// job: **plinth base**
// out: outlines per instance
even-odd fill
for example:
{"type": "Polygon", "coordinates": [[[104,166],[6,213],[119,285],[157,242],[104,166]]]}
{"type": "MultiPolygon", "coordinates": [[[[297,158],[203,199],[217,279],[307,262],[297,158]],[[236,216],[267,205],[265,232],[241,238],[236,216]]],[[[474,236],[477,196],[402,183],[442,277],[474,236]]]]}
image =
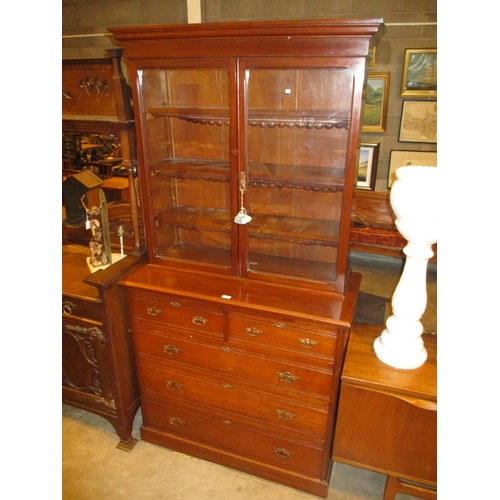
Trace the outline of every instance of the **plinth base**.
{"type": "Polygon", "coordinates": [[[376,339],[373,345],[377,358],[386,364],[393,367],[403,369],[414,369],[420,367],[427,360],[427,352],[424,346],[418,350],[410,350],[403,348],[406,346],[396,344],[391,346],[391,345],[383,342],[384,331],[381,336],[376,339]]]}

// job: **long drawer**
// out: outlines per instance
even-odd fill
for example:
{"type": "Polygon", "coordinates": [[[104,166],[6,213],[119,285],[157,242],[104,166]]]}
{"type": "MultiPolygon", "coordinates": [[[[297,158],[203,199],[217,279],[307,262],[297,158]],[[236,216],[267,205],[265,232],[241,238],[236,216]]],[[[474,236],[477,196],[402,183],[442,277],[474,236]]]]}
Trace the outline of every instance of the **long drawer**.
{"type": "Polygon", "coordinates": [[[169,405],[163,405],[145,398],[142,402],[144,421],[144,425],[189,439],[259,460],[264,463],[299,472],[303,474],[317,476],[321,474],[324,461],[324,452],[323,447],[315,447],[306,443],[271,435],[227,419],[219,419],[189,411],[185,409],[169,405]]]}
{"type": "Polygon", "coordinates": [[[331,395],[334,383],[332,370],[322,369],[304,365],[292,363],[288,360],[261,356],[233,347],[228,342],[212,343],[200,342],[178,336],[168,336],[159,331],[144,330],[137,326],[134,330],[134,341],[136,350],[139,355],[147,355],[156,357],[164,360],[170,364],[181,364],[203,368],[231,374],[268,384],[282,389],[319,394],[327,397],[331,395]]]}
{"type": "Polygon", "coordinates": [[[193,403],[248,416],[254,419],[266,421],[280,428],[285,435],[288,430],[310,433],[320,436],[325,434],[328,420],[328,400],[318,400],[305,395],[293,398],[262,391],[262,386],[256,385],[247,387],[240,380],[230,376],[214,375],[207,379],[206,373],[191,369],[178,370],[161,368],[141,363],[140,367],[141,387],[142,397],[187,408],[193,403]]]}

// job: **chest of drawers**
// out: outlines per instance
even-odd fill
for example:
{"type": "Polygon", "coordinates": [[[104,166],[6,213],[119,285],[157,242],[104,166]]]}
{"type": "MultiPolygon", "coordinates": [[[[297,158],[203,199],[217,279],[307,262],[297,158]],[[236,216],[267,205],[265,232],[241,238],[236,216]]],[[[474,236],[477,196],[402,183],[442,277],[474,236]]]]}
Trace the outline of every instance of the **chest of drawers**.
{"type": "Polygon", "coordinates": [[[331,449],[341,366],[361,276],[353,273],[343,302],[335,303],[330,295],[307,291],[292,297],[290,289],[251,284],[220,276],[214,283],[213,277],[165,270],[147,264],[120,282],[127,290],[143,417],[141,435],[144,440],[247,472],[325,497],[331,472],[331,449]]]}

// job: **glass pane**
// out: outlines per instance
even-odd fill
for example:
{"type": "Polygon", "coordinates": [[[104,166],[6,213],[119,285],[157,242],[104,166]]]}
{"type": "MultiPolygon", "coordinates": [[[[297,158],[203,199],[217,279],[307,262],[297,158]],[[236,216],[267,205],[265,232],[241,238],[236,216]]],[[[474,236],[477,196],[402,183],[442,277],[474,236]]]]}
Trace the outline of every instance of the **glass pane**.
{"type": "Polygon", "coordinates": [[[248,72],[248,135],[249,209],[253,219],[248,228],[249,270],[330,282],[335,282],[337,274],[336,267],[348,137],[350,106],[352,100],[353,80],[352,70],[344,69],[255,69],[248,72]]]}
{"type": "Polygon", "coordinates": [[[224,267],[231,267],[230,169],[229,160],[229,88],[228,71],[220,69],[148,69],[140,71],[141,107],[146,161],[149,167],[155,232],[154,250],[157,257],[171,258],[224,267]]]}

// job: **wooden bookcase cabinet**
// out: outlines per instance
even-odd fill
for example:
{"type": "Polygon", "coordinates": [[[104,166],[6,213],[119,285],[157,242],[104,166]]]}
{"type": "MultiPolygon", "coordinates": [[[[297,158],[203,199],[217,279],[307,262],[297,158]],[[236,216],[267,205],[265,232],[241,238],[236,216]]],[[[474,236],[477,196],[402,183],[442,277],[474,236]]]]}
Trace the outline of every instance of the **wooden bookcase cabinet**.
{"type": "Polygon", "coordinates": [[[323,496],[327,496],[338,377],[356,301],[359,277],[348,270],[349,230],[359,142],[361,110],[368,52],[383,28],[381,19],[290,22],[234,23],[121,28],[109,29],[123,45],[136,105],[138,147],[149,264],[121,282],[128,290],[144,417],[141,434],[144,439],[266,477],[323,496]],[[308,416],[295,417],[297,404],[302,404],[308,416]],[[220,383],[230,389],[224,397],[218,392],[220,383]],[[265,408],[275,398],[284,407],[265,408]],[[202,397],[208,389],[217,395],[211,400],[202,397]],[[255,399],[255,407],[242,401],[255,399]]]}

